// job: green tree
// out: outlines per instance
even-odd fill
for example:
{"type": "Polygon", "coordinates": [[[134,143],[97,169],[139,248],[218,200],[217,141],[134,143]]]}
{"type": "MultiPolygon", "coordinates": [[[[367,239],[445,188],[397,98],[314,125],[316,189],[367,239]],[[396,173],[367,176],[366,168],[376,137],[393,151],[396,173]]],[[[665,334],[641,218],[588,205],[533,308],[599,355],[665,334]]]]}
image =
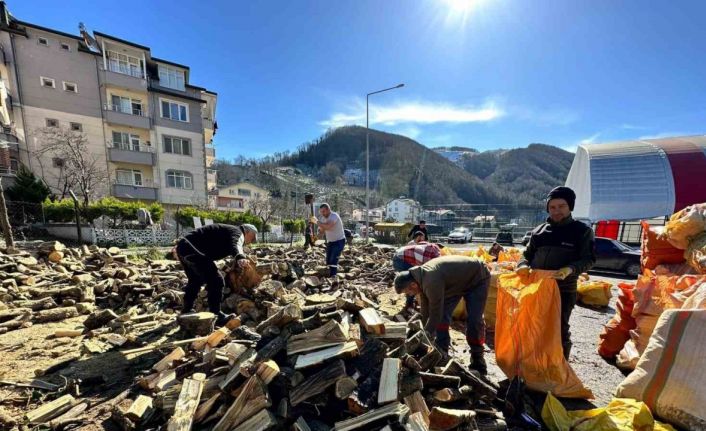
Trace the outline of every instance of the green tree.
{"type": "Polygon", "coordinates": [[[43,202],[46,198],[50,196],[51,191],[43,181],[35,176],[33,173],[24,167],[22,167],[16,177],[14,185],[6,190],[9,200],[37,203],[43,202]]]}

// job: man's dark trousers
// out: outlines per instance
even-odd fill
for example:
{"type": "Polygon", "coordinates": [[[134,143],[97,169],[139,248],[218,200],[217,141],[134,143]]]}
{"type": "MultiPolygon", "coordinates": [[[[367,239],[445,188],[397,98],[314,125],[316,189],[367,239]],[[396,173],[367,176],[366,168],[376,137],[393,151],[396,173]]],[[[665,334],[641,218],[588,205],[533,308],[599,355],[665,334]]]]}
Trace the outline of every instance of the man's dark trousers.
{"type": "Polygon", "coordinates": [[[326,263],[329,268],[329,274],[332,278],[337,275],[338,262],[341,254],[344,249],[346,242],[345,238],[340,240],[332,242],[328,242],[326,246],[326,263]]]}
{"type": "Polygon", "coordinates": [[[214,262],[207,257],[202,255],[195,250],[187,243],[181,240],[177,247],[177,251],[181,263],[187,276],[188,281],[185,287],[184,308],[186,312],[193,307],[202,285],[206,284],[209,311],[218,314],[221,312],[221,304],[224,287],[224,280],[214,262]]]}
{"type": "Polygon", "coordinates": [[[577,301],[577,290],[568,290],[564,291],[560,290],[561,310],[561,337],[563,353],[567,361],[569,358],[572,345],[570,327],[569,323],[570,317],[577,301]]]}
{"type": "Polygon", "coordinates": [[[436,345],[447,354],[450,347],[450,340],[449,329],[453,312],[461,299],[465,299],[465,305],[467,314],[466,329],[466,338],[472,353],[478,353],[483,352],[485,340],[485,324],[483,315],[488,293],[490,283],[490,279],[486,279],[481,283],[474,287],[464,295],[450,298],[445,298],[444,302],[443,317],[441,323],[438,325],[436,335],[436,345]]]}

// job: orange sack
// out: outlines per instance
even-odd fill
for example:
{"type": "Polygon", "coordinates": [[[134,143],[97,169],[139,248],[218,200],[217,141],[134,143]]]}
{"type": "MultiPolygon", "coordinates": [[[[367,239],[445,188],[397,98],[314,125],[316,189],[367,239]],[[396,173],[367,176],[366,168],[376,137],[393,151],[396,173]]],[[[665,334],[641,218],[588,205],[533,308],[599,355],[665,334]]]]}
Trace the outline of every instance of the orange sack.
{"type": "Polygon", "coordinates": [[[641,246],[641,262],[643,269],[655,269],[658,265],[665,264],[679,264],[685,262],[684,251],[675,247],[666,240],[661,238],[664,228],[659,226],[651,226],[645,221],[641,222],[643,228],[641,246]]]}
{"type": "Polygon", "coordinates": [[[635,286],[632,284],[622,283],[618,285],[620,293],[616,302],[616,313],[612,319],[606,324],[603,331],[599,337],[598,352],[601,357],[608,359],[614,359],[618,353],[622,350],[625,344],[630,338],[630,331],[636,328],[636,322],[632,314],[635,302],[633,290],[635,286]]]}
{"type": "Polygon", "coordinates": [[[556,281],[550,277],[553,271],[533,271],[528,277],[522,277],[514,273],[500,275],[498,279],[498,294],[496,316],[495,346],[497,363],[510,380],[518,374],[525,379],[527,386],[534,390],[549,392],[559,397],[582,398],[593,398],[592,392],[585,388],[563,356],[560,331],[560,296],[556,281]]]}

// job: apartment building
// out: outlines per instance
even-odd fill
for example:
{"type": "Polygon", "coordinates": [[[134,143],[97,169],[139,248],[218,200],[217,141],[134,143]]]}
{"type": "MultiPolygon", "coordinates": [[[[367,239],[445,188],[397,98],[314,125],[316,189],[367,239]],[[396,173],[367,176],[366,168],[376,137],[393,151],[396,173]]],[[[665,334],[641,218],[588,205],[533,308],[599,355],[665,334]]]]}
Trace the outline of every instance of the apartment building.
{"type": "Polygon", "coordinates": [[[48,145],[47,138],[54,128],[84,137],[90,158],[104,168],[107,178],[98,185],[97,196],[111,195],[121,199],[161,202],[166,205],[206,205],[209,184],[215,185],[215,174],[208,170],[216,156],[212,140],[218,126],[215,121],[217,94],[190,83],[188,66],[154,56],[149,47],[96,31],[91,34],[82,27],[78,36],[14,19],[7,11],[4,2],[0,3],[0,77],[0,119],[2,126],[0,137],[0,173],[11,176],[22,164],[42,177],[49,187],[60,193],[65,184],[64,161],[40,151],[48,145]]]}
{"type": "Polygon", "coordinates": [[[267,190],[257,186],[248,182],[241,182],[229,186],[218,188],[216,208],[220,210],[224,210],[240,212],[245,212],[248,208],[248,202],[254,199],[270,196],[267,190]]]}
{"type": "Polygon", "coordinates": [[[400,198],[394,199],[387,203],[385,210],[386,217],[395,220],[396,222],[409,223],[416,223],[419,219],[422,213],[422,208],[419,202],[402,196],[400,198]]]}

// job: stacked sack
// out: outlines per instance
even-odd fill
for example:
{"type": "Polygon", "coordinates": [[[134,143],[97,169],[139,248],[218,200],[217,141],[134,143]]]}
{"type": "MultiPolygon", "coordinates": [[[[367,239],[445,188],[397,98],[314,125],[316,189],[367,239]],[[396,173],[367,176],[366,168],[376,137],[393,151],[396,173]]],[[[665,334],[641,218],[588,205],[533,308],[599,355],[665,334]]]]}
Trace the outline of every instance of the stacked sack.
{"type": "Polygon", "coordinates": [[[603,331],[600,335],[600,339],[598,347],[598,352],[600,356],[606,359],[615,359],[616,355],[623,349],[627,341],[630,340],[630,331],[636,328],[636,324],[635,319],[632,315],[635,303],[634,290],[635,285],[628,283],[622,283],[618,285],[620,292],[616,302],[616,313],[605,326],[603,331]]]}
{"type": "Polygon", "coordinates": [[[684,257],[689,264],[699,273],[706,274],[706,203],[702,203],[690,206],[672,215],[666,225],[662,236],[673,246],[680,250],[684,250],[684,257]]]}

